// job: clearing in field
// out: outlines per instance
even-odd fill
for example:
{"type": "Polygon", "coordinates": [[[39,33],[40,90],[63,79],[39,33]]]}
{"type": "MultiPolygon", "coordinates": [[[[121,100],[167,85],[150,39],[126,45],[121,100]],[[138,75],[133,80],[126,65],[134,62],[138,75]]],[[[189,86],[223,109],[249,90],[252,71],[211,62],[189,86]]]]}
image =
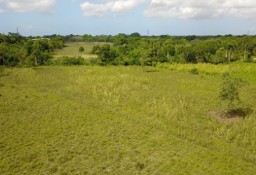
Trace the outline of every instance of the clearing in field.
{"type": "Polygon", "coordinates": [[[101,42],[68,42],[69,43],[65,43],[65,47],[62,49],[57,49],[55,52],[54,57],[57,58],[65,56],[72,57],[76,57],[89,58],[97,58],[97,55],[91,54],[91,53],[93,46],[105,44],[101,42]],[[82,47],[84,48],[84,51],[79,51],[79,48],[82,47]]]}

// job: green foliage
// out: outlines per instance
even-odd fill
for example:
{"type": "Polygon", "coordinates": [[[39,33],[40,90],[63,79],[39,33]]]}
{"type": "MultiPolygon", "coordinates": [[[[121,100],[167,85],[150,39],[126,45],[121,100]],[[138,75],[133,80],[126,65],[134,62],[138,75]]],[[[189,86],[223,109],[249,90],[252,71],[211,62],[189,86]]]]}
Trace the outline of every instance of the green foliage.
{"type": "MultiPolygon", "coordinates": [[[[231,36],[207,37],[203,38],[197,37],[177,37],[177,38],[168,36],[150,37],[143,37],[135,33],[130,35],[120,34],[113,37],[113,46],[119,56],[114,59],[125,60],[125,64],[129,64],[130,61],[139,65],[143,62],[145,62],[145,65],[155,65],[157,62],[160,63],[168,62],[173,63],[214,63],[212,64],[228,63],[236,61],[241,60],[248,62],[252,61],[252,57],[254,49],[256,45],[256,40],[252,37],[235,37],[231,36]],[[192,41],[191,38],[196,38],[192,41]]],[[[120,62],[121,64],[124,62],[120,62]]]]}
{"type": "Polygon", "coordinates": [[[54,37],[50,39],[42,38],[32,39],[26,38],[17,34],[13,33],[9,33],[6,37],[5,35],[0,36],[0,65],[15,66],[25,65],[28,66],[34,66],[45,65],[49,63],[52,57],[52,54],[55,48],[62,48],[64,45],[63,41],[61,37],[54,37]]]}
{"type": "Polygon", "coordinates": [[[83,46],[80,46],[79,48],[79,52],[84,52],[85,50],[83,46]]]}
{"type": "Polygon", "coordinates": [[[91,60],[80,57],[73,57],[63,56],[65,57],[60,57],[57,59],[52,60],[49,64],[52,65],[59,65],[70,66],[77,65],[75,66],[82,65],[93,65],[93,61],[91,60]]]}
{"type": "Polygon", "coordinates": [[[253,55],[256,56],[256,46],[253,50],[253,55]]]}
{"type": "Polygon", "coordinates": [[[44,38],[36,37],[24,37],[15,33],[10,33],[7,35],[0,34],[0,64],[3,65],[15,66],[24,65],[30,65],[34,66],[47,64],[51,60],[53,51],[55,52],[57,57],[67,56],[72,57],[82,56],[86,58],[94,58],[98,55],[98,63],[101,65],[106,65],[110,64],[117,65],[141,65],[142,63],[149,66],[154,66],[158,63],[163,63],[167,62],[172,63],[214,63],[212,64],[229,63],[239,61],[249,62],[253,61],[255,55],[256,41],[255,37],[251,36],[233,36],[229,35],[225,36],[193,36],[177,37],[165,35],[159,36],[142,36],[136,32],[129,35],[121,34],[114,36],[103,35],[95,36],[85,34],[84,36],[74,35],[63,36],[55,35],[45,36],[44,38]],[[68,47],[64,47],[64,42],[66,42],[69,41],[66,45],[68,47]],[[97,55],[91,55],[91,53],[95,54],[97,55]]]}
{"type": "Polygon", "coordinates": [[[117,51],[108,44],[105,44],[101,46],[97,45],[99,46],[94,46],[92,52],[93,53],[97,54],[98,55],[98,59],[99,59],[102,65],[111,64],[115,64],[115,59],[118,58],[118,54],[117,51]]]}
{"type": "MultiPolygon", "coordinates": [[[[110,43],[108,42],[113,42],[113,36],[107,35],[99,35],[93,36],[88,34],[84,34],[86,35],[83,35],[83,38],[85,42],[106,42],[110,43]]],[[[65,37],[68,38],[69,38],[69,39],[73,37],[72,35],[70,36],[71,35],[65,37]]],[[[66,41],[68,41],[67,39],[66,41]]]]}
{"type": "Polygon", "coordinates": [[[127,44],[127,36],[124,34],[119,34],[114,37],[114,41],[113,42],[114,46],[119,46],[127,44]]]}
{"type": "Polygon", "coordinates": [[[1,43],[0,46],[0,65],[5,65],[10,67],[13,66],[17,65],[19,61],[17,57],[17,56],[16,52],[17,54],[19,50],[20,49],[16,47],[12,47],[14,46],[7,43],[1,43]]]}
{"type": "Polygon", "coordinates": [[[58,36],[51,38],[51,43],[54,49],[62,49],[64,46],[64,41],[62,37],[58,36]]]}
{"type": "Polygon", "coordinates": [[[86,65],[86,60],[84,58],[78,57],[77,58],[73,57],[74,58],[70,57],[72,58],[68,57],[66,57],[62,59],[61,64],[64,65],[86,65]]]}
{"type": "Polygon", "coordinates": [[[141,37],[140,33],[136,32],[132,33],[128,36],[131,37],[141,37]]]}
{"type": "Polygon", "coordinates": [[[5,40],[3,40],[7,43],[12,44],[16,44],[22,42],[25,38],[19,34],[17,33],[13,33],[9,32],[8,35],[5,36],[5,40]]]}
{"type": "Polygon", "coordinates": [[[190,71],[190,73],[195,75],[199,74],[199,72],[197,68],[192,68],[190,71]]]}
{"type": "Polygon", "coordinates": [[[25,45],[24,49],[26,50],[27,54],[26,59],[22,62],[20,63],[24,63],[29,66],[35,66],[44,65],[48,64],[52,57],[52,54],[53,48],[49,40],[43,39],[37,39],[39,40],[32,41],[28,41],[25,45]]]}
{"type": "Polygon", "coordinates": [[[228,106],[229,109],[233,109],[235,107],[235,103],[238,102],[240,102],[239,95],[239,88],[240,84],[238,80],[238,79],[232,77],[230,73],[227,72],[222,75],[222,83],[220,89],[219,95],[221,100],[227,102],[228,106]]]}

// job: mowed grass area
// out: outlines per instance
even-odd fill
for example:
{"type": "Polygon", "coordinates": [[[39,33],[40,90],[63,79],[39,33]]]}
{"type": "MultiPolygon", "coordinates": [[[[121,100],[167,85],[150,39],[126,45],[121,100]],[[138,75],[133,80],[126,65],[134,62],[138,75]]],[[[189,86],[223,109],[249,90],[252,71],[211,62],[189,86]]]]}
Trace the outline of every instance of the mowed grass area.
{"type": "MultiPolygon", "coordinates": [[[[213,74],[202,72],[196,75],[183,71],[147,67],[144,71],[141,67],[100,67],[96,66],[66,67],[10,68],[0,68],[0,175],[22,174],[26,175],[51,174],[55,175],[80,174],[128,174],[220,174],[256,174],[256,79],[255,74],[256,66],[252,64],[241,64],[228,67],[234,74],[245,82],[241,89],[241,100],[245,108],[250,108],[250,112],[244,118],[230,119],[222,119],[210,115],[211,111],[222,111],[218,98],[219,86],[221,82],[221,76],[217,73],[213,74]]],[[[223,70],[226,65],[213,66],[209,65],[209,69],[223,70]]],[[[199,70],[204,69],[198,66],[199,70]]]]}
{"type": "Polygon", "coordinates": [[[57,58],[65,56],[74,57],[78,57],[80,56],[84,58],[96,58],[97,56],[91,53],[93,46],[98,45],[106,44],[107,43],[97,42],[67,42],[69,43],[65,43],[65,47],[62,49],[57,49],[55,52],[54,57],[57,58]],[[81,46],[84,47],[84,52],[79,52],[79,49],[81,46]]]}

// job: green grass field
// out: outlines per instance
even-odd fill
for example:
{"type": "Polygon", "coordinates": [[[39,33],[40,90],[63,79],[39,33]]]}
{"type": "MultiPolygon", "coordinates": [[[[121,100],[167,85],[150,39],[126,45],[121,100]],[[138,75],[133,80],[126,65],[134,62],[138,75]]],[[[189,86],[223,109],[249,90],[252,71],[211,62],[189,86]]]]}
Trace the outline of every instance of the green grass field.
{"type": "Polygon", "coordinates": [[[65,56],[74,57],[74,56],[76,57],[80,56],[84,58],[94,58],[97,56],[91,53],[93,46],[97,45],[101,45],[106,43],[94,42],[67,42],[69,43],[65,43],[65,47],[62,49],[57,49],[55,52],[54,57],[57,58],[65,56]],[[79,47],[81,47],[81,46],[85,48],[84,52],[79,52],[79,47]]]}
{"type": "Polygon", "coordinates": [[[144,71],[141,67],[104,67],[94,66],[15,68],[0,68],[0,175],[45,175],[51,174],[55,175],[114,174],[142,174],[155,175],[160,174],[238,174],[251,175],[256,174],[256,64],[206,65],[166,65],[161,68],[154,68],[146,67],[144,71]],[[248,111],[244,117],[230,118],[222,118],[218,115],[223,109],[218,97],[222,71],[230,71],[244,82],[240,90],[241,106],[248,111]],[[199,75],[189,73],[192,68],[198,68],[199,75]]]}

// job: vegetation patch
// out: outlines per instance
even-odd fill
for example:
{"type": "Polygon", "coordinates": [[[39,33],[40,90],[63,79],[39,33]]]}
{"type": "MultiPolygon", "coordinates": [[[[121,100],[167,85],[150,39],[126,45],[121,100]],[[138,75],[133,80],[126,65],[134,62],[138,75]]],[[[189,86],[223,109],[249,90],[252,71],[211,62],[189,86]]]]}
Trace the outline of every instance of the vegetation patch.
{"type": "MultiPolygon", "coordinates": [[[[255,95],[256,87],[253,65],[249,64],[233,65],[229,69],[240,69],[233,75],[249,83],[239,89],[239,96],[245,107],[238,110],[226,112],[219,103],[219,89],[222,82],[221,74],[203,74],[199,76],[192,75],[192,73],[151,67],[144,67],[152,71],[146,72],[139,66],[51,66],[31,68],[5,68],[9,75],[0,77],[0,82],[5,85],[1,87],[0,110],[0,175],[25,174],[29,175],[40,174],[230,174],[246,174],[250,175],[256,173],[256,151],[255,147],[256,141],[255,95]],[[209,111],[225,111],[225,112],[213,112],[209,115],[209,111]],[[246,106],[251,106],[247,110],[246,106]]],[[[213,70],[222,70],[224,65],[219,65],[213,70]]],[[[197,67],[199,71],[204,69],[204,65],[197,67]]]]}
{"type": "Polygon", "coordinates": [[[89,65],[93,63],[93,61],[80,57],[70,57],[64,56],[66,57],[62,57],[57,59],[52,60],[51,63],[53,65],[63,65],[67,66],[78,65],[89,65]]]}
{"type": "Polygon", "coordinates": [[[196,68],[192,68],[190,71],[190,73],[195,75],[199,74],[198,69],[196,68]]]}

